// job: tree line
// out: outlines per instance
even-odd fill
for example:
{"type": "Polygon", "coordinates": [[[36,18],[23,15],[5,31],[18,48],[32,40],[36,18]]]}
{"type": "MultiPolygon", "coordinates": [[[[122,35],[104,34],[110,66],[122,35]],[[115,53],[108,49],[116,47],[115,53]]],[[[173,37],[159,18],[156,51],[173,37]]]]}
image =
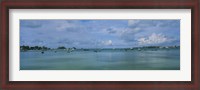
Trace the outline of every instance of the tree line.
{"type": "MultiPolygon", "coordinates": [[[[24,51],[31,50],[48,50],[52,49],[44,46],[28,46],[22,45],[24,46],[20,46],[20,49],[24,51]]],[[[58,47],[56,48],[58,49],[68,49],[66,47],[62,46],[58,47]]],[[[73,49],[76,49],[74,46],[73,49]]]]}
{"type": "Polygon", "coordinates": [[[22,50],[26,50],[24,51],[29,50],[49,50],[50,48],[43,46],[34,46],[30,47],[32,46],[28,46],[22,45],[24,46],[20,46],[21,51],[22,50]]]}

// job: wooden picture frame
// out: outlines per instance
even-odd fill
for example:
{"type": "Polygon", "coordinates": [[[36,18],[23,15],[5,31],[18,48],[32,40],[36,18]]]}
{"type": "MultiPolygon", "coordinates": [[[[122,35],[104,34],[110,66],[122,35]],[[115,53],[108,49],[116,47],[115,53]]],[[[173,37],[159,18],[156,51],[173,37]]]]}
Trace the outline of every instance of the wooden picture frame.
{"type": "Polygon", "coordinates": [[[2,1],[1,4],[1,41],[1,58],[0,56],[1,64],[1,89],[5,90],[16,89],[21,89],[19,90],[26,89],[64,89],[109,89],[107,90],[114,89],[120,89],[149,90],[200,90],[200,80],[199,76],[200,72],[199,53],[199,16],[199,4],[198,0],[155,0],[100,0],[83,0],[85,1],[77,0],[64,0],[58,1],[54,0],[48,1],[37,0],[21,1],[23,0],[15,1],[2,1]],[[192,71],[191,75],[192,77],[191,81],[9,81],[9,9],[191,9],[192,13],[192,40],[192,54],[191,52],[192,58],[192,71]]]}

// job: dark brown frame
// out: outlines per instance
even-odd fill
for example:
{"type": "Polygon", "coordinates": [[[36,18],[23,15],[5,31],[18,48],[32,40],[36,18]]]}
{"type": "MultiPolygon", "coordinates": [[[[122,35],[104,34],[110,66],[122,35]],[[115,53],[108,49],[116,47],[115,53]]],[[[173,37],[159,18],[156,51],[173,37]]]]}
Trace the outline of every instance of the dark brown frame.
{"type": "Polygon", "coordinates": [[[6,1],[4,0],[1,4],[1,31],[0,35],[1,39],[1,54],[0,58],[1,62],[0,64],[1,70],[0,80],[1,84],[1,89],[5,90],[9,89],[20,89],[18,90],[35,89],[61,89],[109,89],[107,90],[114,89],[119,89],[150,90],[200,90],[200,81],[199,74],[200,76],[199,49],[199,23],[199,0],[81,0],[58,0],[60,1],[52,0],[27,0],[29,1],[21,0],[10,0],[6,1]],[[192,77],[192,81],[61,81],[23,81],[9,81],[9,9],[191,9],[192,11],[192,48],[192,74],[191,72],[192,77]]]}

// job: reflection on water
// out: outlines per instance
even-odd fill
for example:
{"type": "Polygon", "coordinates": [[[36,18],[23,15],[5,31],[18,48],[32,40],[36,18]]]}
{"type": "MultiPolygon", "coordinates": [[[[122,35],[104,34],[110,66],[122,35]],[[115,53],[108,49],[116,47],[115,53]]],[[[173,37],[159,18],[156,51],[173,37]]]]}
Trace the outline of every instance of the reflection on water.
{"type": "Polygon", "coordinates": [[[131,50],[127,51],[123,50],[101,50],[100,52],[86,51],[76,50],[70,53],[64,50],[53,50],[45,51],[43,55],[40,51],[34,51],[20,52],[20,70],[180,70],[180,50],[181,49],[177,48],[176,49],[172,49],[148,50],[144,50],[140,51],[136,50],[131,50]]]}

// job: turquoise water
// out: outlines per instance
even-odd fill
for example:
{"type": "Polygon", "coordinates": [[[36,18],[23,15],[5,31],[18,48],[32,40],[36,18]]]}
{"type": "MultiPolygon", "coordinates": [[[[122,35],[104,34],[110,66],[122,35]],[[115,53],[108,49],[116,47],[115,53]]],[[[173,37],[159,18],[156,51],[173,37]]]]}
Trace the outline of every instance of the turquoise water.
{"type": "Polygon", "coordinates": [[[76,50],[70,53],[64,50],[55,50],[58,51],[52,50],[44,51],[44,54],[41,53],[41,51],[32,51],[20,52],[20,70],[180,70],[180,50],[181,49],[178,48],[174,49],[162,49],[154,50],[150,49],[138,51],[139,50],[127,50],[129,51],[121,50],[102,50],[99,52],[95,52],[91,50],[87,51],[80,50],[76,50]]]}

